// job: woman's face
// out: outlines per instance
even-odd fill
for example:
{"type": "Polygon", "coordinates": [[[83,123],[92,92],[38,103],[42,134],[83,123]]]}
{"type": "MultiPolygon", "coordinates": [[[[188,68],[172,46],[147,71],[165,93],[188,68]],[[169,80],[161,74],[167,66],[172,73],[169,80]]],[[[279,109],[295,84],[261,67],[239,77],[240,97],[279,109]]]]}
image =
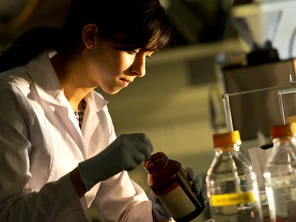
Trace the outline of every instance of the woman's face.
{"type": "Polygon", "coordinates": [[[95,43],[92,48],[87,49],[86,48],[82,54],[82,63],[84,76],[82,81],[87,81],[89,85],[91,85],[95,87],[99,86],[103,91],[109,94],[115,94],[133,82],[136,77],[143,77],[146,71],[145,68],[146,58],[151,56],[154,53],[150,51],[143,51],[139,49],[129,52],[123,51],[119,51],[114,49],[109,42],[96,39],[95,43]]]}

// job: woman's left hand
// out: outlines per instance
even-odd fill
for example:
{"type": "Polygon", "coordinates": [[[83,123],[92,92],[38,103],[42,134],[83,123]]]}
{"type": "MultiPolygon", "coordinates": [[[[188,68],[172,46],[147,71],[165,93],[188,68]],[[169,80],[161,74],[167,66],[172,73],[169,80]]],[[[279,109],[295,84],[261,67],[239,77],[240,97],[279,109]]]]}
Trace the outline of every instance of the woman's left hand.
{"type": "MultiPolygon", "coordinates": [[[[194,171],[191,167],[188,167],[185,169],[187,174],[188,180],[192,182],[192,190],[195,195],[201,197],[201,198],[204,202],[204,206],[206,206],[208,202],[206,186],[205,181],[205,174],[201,175],[196,175],[194,171]]],[[[150,194],[150,198],[152,202],[152,208],[154,216],[155,218],[156,216],[157,221],[168,221],[172,220],[172,218],[165,208],[163,206],[160,201],[152,191],[150,194]]]]}
{"type": "Polygon", "coordinates": [[[186,170],[188,177],[189,180],[193,182],[192,186],[192,190],[196,195],[201,196],[201,197],[204,201],[204,205],[206,205],[208,203],[207,192],[206,186],[205,179],[206,174],[196,175],[193,169],[194,168],[188,167],[184,170],[186,170]]]}

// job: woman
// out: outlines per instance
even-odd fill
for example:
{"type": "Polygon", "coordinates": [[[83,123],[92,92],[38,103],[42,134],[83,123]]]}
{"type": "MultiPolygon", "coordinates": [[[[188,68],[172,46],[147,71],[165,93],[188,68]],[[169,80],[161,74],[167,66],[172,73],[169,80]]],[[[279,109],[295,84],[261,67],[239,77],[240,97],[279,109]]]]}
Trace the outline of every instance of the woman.
{"type": "MultiPolygon", "coordinates": [[[[104,221],[154,221],[166,221],[171,218],[154,197],[152,205],[141,188],[129,178],[127,171],[134,169],[141,163],[149,158],[153,149],[150,141],[144,133],[129,134],[116,137],[112,121],[107,108],[107,101],[93,89],[99,87],[108,94],[115,94],[133,82],[136,77],[143,77],[145,73],[145,60],[157,50],[168,44],[171,28],[165,13],[158,0],[73,0],[64,24],[61,28],[39,28],[29,31],[15,41],[12,45],[0,58],[1,79],[0,84],[0,131],[0,221],[88,221],[87,208],[92,204],[97,208],[104,221]]],[[[198,191],[201,190],[202,183],[198,183],[198,191]]]]}

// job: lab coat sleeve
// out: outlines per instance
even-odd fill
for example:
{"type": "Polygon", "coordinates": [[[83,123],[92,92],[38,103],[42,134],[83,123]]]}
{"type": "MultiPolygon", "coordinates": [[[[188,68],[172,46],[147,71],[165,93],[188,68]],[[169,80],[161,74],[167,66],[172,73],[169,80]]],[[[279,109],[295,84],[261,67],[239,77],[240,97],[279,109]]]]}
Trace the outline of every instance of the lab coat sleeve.
{"type": "Polygon", "coordinates": [[[138,184],[131,180],[127,172],[124,171],[102,182],[101,183],[100,188],[94,201],[95,205],[105,222],[153,222],[152,213],[152,209],[151,204],[142,188],[138,184]]]}
{"type": "MultiPolygon", "coordinates": [[[[105,222],[153,222],[152,213],[152,208],[151,203],[143,189],[135,182],[131,179],[126,171],[124,171],[104,181],[102,181],[100,187],[94,200],[94,205],[98,210],[105,222]]],[[[108,112],[107,111],[107,115],[109,127],[109,143],[116,139],[116,136],[112,120],[108,112]]]]}
{"type": "Polygon", "coordinates": [[[28,184],[31,177],[30,170],[30,153],[31,145],[28,139],[29,133],[28,126],[28,122],[31,114],[29,109],[26,109],[26,100],[22,98],[22,94],[18,89],[14,88],[4,89],[1,86],[0,95],[0,176],[0,221],[20,221],[18,222],[26,221],[37,222],[53,221],[57,222],[61,221],[65,222],[70,221],[88,221],[87,217],[79,199],[72,184],[69,174],[65,175],[57,181],[45,184],[38,192],[31,190],[28,184]]]}

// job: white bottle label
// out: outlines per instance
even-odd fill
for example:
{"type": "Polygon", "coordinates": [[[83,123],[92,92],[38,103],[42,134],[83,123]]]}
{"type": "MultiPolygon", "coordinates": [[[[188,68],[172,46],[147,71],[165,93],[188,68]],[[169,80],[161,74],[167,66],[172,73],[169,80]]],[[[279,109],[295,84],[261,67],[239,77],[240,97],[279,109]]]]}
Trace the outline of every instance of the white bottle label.
{"type": "Polygon", "coordinates": [[[161,195],[157,195],[157,196],[162,204],[172,217],[176,219],[181,218],[188,215],[193,212],[196,208],[179,184],[175,183],[172,190],[168,193],[161,195]]]}

